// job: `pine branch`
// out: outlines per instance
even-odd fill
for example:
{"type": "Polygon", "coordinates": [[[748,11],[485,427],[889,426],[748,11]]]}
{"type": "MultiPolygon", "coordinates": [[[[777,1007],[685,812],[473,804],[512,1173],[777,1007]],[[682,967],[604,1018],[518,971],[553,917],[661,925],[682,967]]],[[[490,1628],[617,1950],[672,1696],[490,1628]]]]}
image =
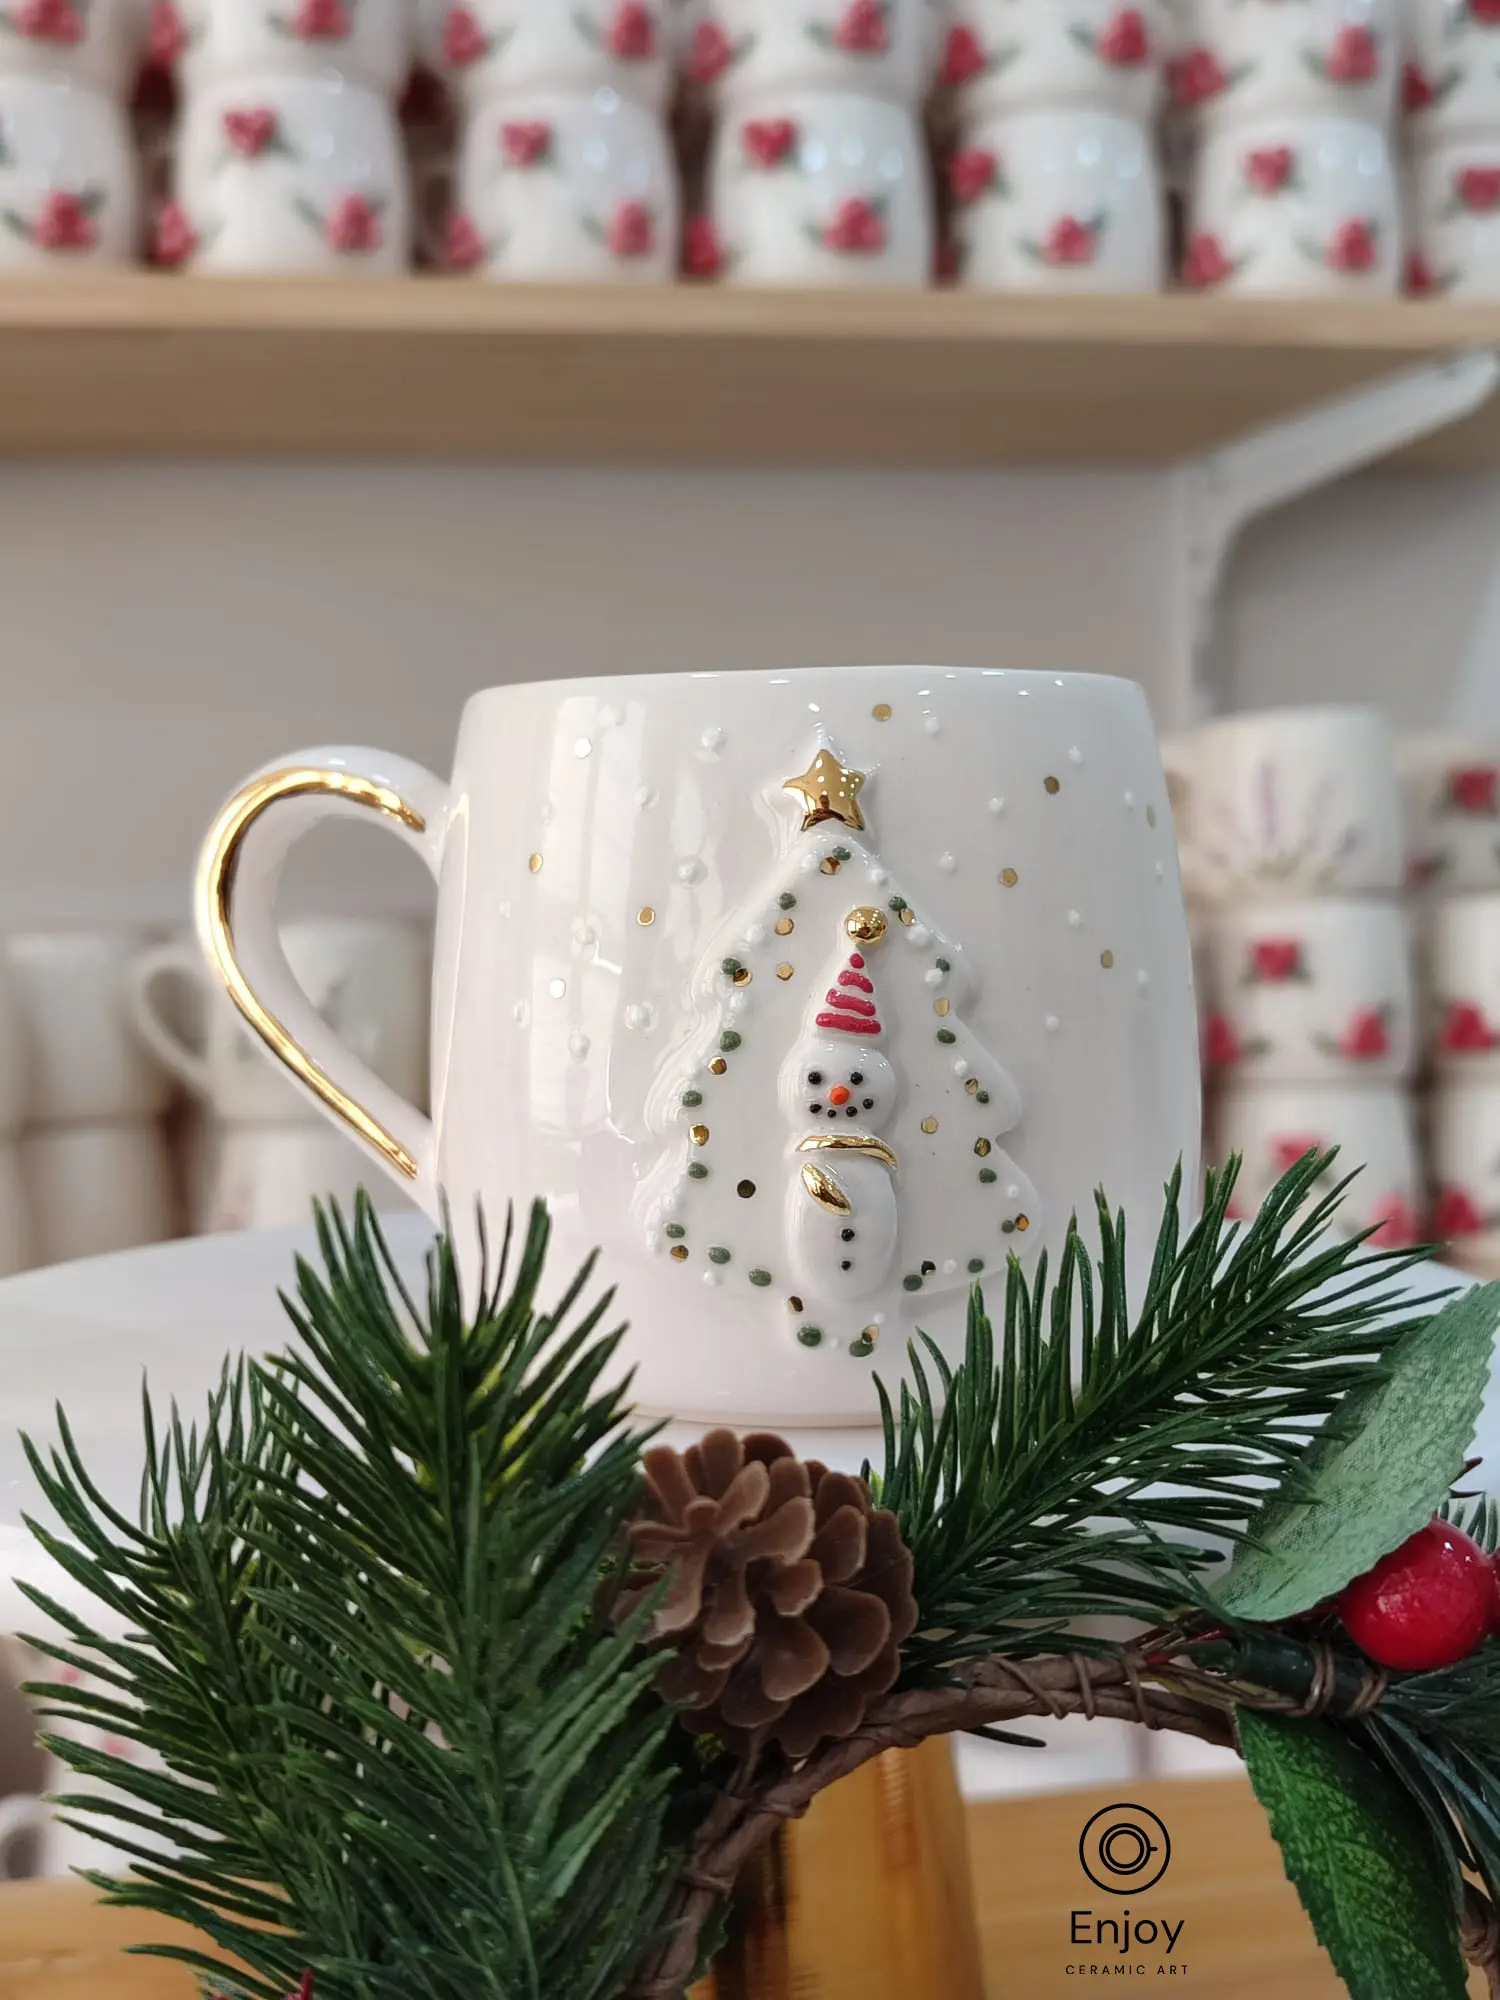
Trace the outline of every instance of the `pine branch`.
{"type": "Polygon", "coordinates": [[[622,1389],[602,1386],[620,1335],[602,1333],[609,1295],[584,1311],[587,1267],[551,1314],[537,1307],[549,1226],[540,1208],[518,1246],[507,1229],[497,1276],[466,1316],[451,1246],[438,1243],[421,1306],[404,1295],[369,1205],[362,1200],[351,1228],[336,1214],[319,1219],[323,1274],[303,1264],[291,1313],[301,1344],[278,1360],[243,1362],[224,1379],[200,1431],[146,1412],[146,1471],[138,1520],[120,1515],[94,1488],[63,1418],[60,1450],[28,1455],[65,1533],[34,1529],[62,1567],[112,1610],[131,1636],[101,1639],[79,1617],[33,1593],[69,1640],[33,1642],[101,1679],[102,1689],[43,1688],[55,1717],[99,1722],[153,1755],[144,1764],[56,1741],[80,1777],[108,1782],[123,1798],[67,1801],[138,1866],[109,1896],[184,1921],[251,1971],[233,1974],[209,1950],[167,1949],[241,2000],[280,2000],[310,1968],[325,2000],[613,2000],[660,1923],[676,1854],[667,1819],[681,1790],[679,1732],[651,1686],[657,1665],[640,1647],[645,1611],[617,1626],[600,1576],[638,1491],[639,1438],[627,1427],[622,1389]]]}
{"type": "Polygon", "coordinates": [[[977,1653],[1045,1651],[1072,1620],[1110,1615],[1162,1620],[1193,1593],[1192,1578],[1247,1535],[1270,1489],[1295,1485],[1307,1443],[1353,1387],[1368,1380],[1406,1329],[1432,1316],[1399,1301],[1389,1284],[1426,1253],[1374,1251],[1326,1236],[1346,1184],[1317,1193],[1333,1158],[1311,1155],[1284,1177],[1250,1225],[1227,1222],[1238,1164],[1209,1177],[1202,1221],[1183,1234],[1181,1172],[1170,1183],[1145,1298],[1133,1321],[1126,1305],[1125,1224],[1099,1199],[1097,1264],[1075,1225],[1063,1247],[1054,1284],[1044,1257],[1030,1282],[1012,1261],[998,1333],[975,1292],[963,1365],[954,1370],[930,1341],[914,1355],[914,1381],[894,1404],[881,1387],[885,1445],[880,1501],[895,1511],[915,1558],[923,1627],[906,1652],[907,1679],[930,1677],[977,1653]]]}

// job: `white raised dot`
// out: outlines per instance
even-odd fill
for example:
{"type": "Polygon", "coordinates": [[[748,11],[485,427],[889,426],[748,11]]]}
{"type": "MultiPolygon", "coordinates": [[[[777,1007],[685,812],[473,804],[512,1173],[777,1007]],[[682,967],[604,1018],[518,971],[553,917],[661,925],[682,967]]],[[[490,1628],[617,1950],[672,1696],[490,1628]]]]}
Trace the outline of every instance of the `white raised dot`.
{"type": "Polygon", "coordinates": [[[944,1276],[952,1277],[958,1272],[958,1265],[956,1259],[945,1259],[942,1268],[944,1276]]]}
{"type": "Polygon", "coordinates": [[[1068,923],[1070,928],[1075,929],[1081,928],[1083,920],[1080,912],[1071,909],[1068,913],[1068,923]]]}
{"type": "Polygon", "coordinates": [[[572,926],[572,939],[579,948],[588,948],[597,942],[597,932],[586,920],[576,919],[572,926]]]}
{"type": "Polygon", "coordinates": [[[647,810],[651,808],[657,803],[658,795],[656,791],[646,785],[637,788],[634,794],[634,803],[639,810],[647,810]]]}
{"type": "Polygon", "coordinates": [[[1136,801],[1134,793],[1130,791],[1126,791],[1124,795],[1124,804],[1127,810],[1133,811],[1136,805],[1136,801]]]}
{"type": "Polygon", "coordinates": [[[748,992],[741,990],[730,994],[727,1005],[728,1011],[735,1015],[742,1015],[749,1009],[751,1002],[751,997],[748,992]]]}
{"type": "Polygon", "coordinates": [[[1056,1034],[1061,1027],[1060,1017],[1050,1014],[1045,1017],[1045,1028],[1049,1034],[1056,1034]]]}
{"type": "Polygon", "coordinates": [[[1141,968],[1137,973],[1137,985],[1140,991],[1144,993],[1149,989],[1151,981],[1149,972],[1141,968]]]}
{"type": "Polygon", "coordinates": [[[967,1074],[970,1068],[969,1060],[959,1057],[953,1064],[953,1074],[961,1077],[967,1074]]]}
{"type": "Polygon", "coordinates": [[[748,926],[745,933],[745,939],[747,943],[753,946],[763,945],[767,940],[768,932],[764,924],[757,922],[748,926]]]}
{"type": "Polygon", "coordinates": [[[633,1003],[625,1008],[623,1018],[626,1027],[633,1031],[649,1031],[653,1022],[653,1011],[648,1005],[633,1003]]]}
{"type": "Polygon", "coordinates": [[[705,1269],[702,1274],[702,1281],[706,1287],[717,1288],[722,1282],[720,1272],[716,1269],[711,1267],[705,1269]]]}
{"type": "Polygon", "coordinates": [[[503,919],[508,919],[512,913],[512,903],[507,899],[498,905],[498,914],[503,919]]]}
{"type": "Polygon", "coordinates": [[[620,726],[624,721],[624,710],[619,704],[611,702],[603,705],[600,710],[600,722],[605,726],[620,726]]]}
{"type": "Polygon", "coordinates": [[[821,867],[821,857],[815,852],[810,852],[803,856],[800,865],[803,873],[816,873],[821,867]]]}
{"type": "Polygon", "coordinates": [[[1154,871],[1155,877],[1158,881],[1164,881],[1165,877],[1165,870],[1163,862],[1159,860],[1155,863],[1154,871]]]}
{"type": "Polygon", "coordinates": [[[726,732],[722,727],[712,726],[702,733],[701,742],[703,749],[712,754],[722,749],[726,739],[726,732]]]}
{"type": "Polygon", "coordinates": [[[661,1204],[663,1212],[670,1215],[678,1212],[682,1205],[681,1193],[674,1191],[664,1197],[661,1204]]]}
{"type": "Polygon", "coordinates": [[[883,1312],[876,1312],[872,1317],[871,1323],[878,1326],[883,1326],[887,1321],[887,1315],[883,1312]]]}
{"type": "Polygon", "coordinates": [[[914,946],[925,947],[932,942],[932,934],[928,928],[920,924],[914,924],[906,929],[909,942],[914,946]]]}
{"type": "Polygon", "coordinates": [[[878,866],[871,866],[868,872],[868,879],[874,886],[883,886],[889,881],[889,874],[885,868],[878,866]]]}
{"type": "Polygon", "coordinates": [[[549,981],[548,992],[553,999],[561,999],[565,997],[568,989],[566,980],[561,978],[555,978],[549,981]]]}
{"type": "Polygon", "coordinates": [[[951,852],[943,854],[940,858],[939,866],[942,871],[949,874],[956,873],[957,861],[955,856],[951,852]]]}
{"type": "Polygon", "coordinates": [[[1059,688],[1063,688],[1065,685],[1065,681],[1059,677],[1054,678],[1054,685],[1059,688]]]}
{"type": "Polygon", "coordinates": [[[1076,766],[1081,766],[1084,760],[1081,748],[1075,745],[1070,747],[1068,754],[1069,761],[1076,766]]]}
{"type": "Polygon", "coordinates": [[[1003,797],[996,795],[989,800],[988,809],[993,816],[1001,816],[1005,810],[1005,801],[1003,797]]]}
{"type": "Polygon", "coordinates": [[[582,1060],[588,1056],[591,1044],[588,1036],[580,1032],[574,1032],[569,1039],[569,1053],[575,1060],[582,1060]]]}
{"type": "Polygon", "coordinates": [[[942,725],[939,719],[936,715],[929,713],[923,717],[923,728],[928,735],[933,736],[940,733],[942,725]]]}
{"type": "Polygon", "coordinates": [[[679,864],[677,871],[679,881],[685,884],[695,884],[702,880],[705,872],[703,864],[695,859],[688,859],[679,864]]]}
{"type": "Polygon", "coordinates": [[[944,973],[934,966],[924,974],[924,983],[930,987],[936,987],[942,984],[945,977],[944,973]]]}
{"type": "Polygon", "coordinates": [[[1011,1184],[1005,1189],[1007,1199],[1017,1199],[1020,1195],[1020,1189],[1018,1184],[1011,1184]]]}
{"type": "Polygon", "coordinates": [[[540,816],[542,824],[546,826],[552,824],[555,818],[555,806],[549,801],[543,804],[540,816]]]}
{"type": "Polygon", "coordinates": [[[591,756],[594,747],[590,739],[584,738],[575,740],[574,749],[574,754],[577,759],[584,760],[591,756]]]}
{"type": "Polygon", "coordinates": [[[530,1016],[530,1005],[524,1000],[519,1000],[513,1004],[512,1013],[513,1020],[523,1028],[529,1024],[530,1016]]]}

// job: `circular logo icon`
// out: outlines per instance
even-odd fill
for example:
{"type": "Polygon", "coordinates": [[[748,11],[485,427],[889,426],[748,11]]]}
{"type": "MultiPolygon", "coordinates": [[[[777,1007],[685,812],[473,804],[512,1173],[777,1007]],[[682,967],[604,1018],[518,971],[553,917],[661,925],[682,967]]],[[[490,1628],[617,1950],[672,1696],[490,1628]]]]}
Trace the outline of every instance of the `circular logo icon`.
{"type": "Polygon", "coordinates": [[[1170,1839],[1165,1825],[1154,1813],[1138,1805],[1122,1803],[1109,1806],[1094,1815],[1085,1826],[1079,1843],[1080,1861],[1091,1882],[1108,1893],[1123,1896],[1140,1894],[1154,1886],[1164,1876],[1171,1858],[1170,1839]]]}

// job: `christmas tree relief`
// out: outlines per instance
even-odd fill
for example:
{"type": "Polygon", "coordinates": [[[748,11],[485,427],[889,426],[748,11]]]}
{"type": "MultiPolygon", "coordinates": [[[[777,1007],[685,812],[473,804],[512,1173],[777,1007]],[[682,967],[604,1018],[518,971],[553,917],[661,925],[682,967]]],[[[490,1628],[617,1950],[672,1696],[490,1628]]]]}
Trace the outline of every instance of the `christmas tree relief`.
{"type": "Polygon", "coordinates": [[[764,1297],[768,1324],[812,1347],[835,1342],[863,1359],[875,1351],[892,1291],[937,1298],[967,1287],[997,1267],[1040,1222],[1037,1192],[1000,1141],[1021,1121],[1022,1103],[1009,1074],[965,1024],[973,983],[962,947],[925,919],[868,841],[859,795],[865,781],[825,747],[787,789],[801,796],[804,818],[791,852],[713,943],[692,980],[691,1029],[661,1070],[648,1113],[663,1142],[661,1158],[643,1182],[637,1205],[651,1249],[700,1284],[764,1297]]]}

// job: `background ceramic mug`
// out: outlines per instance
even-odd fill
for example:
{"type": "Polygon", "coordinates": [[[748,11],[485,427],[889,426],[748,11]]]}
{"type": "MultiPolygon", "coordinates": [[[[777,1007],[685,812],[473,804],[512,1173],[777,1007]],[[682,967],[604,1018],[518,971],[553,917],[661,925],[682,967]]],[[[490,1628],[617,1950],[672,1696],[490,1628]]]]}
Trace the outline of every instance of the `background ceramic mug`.
{"type": "Polygon", "coordinates": [[[1500,1078],[1500,894],[1458,897],[1440,904],[1431,915],[1431,954],[1433,1057],[1438,1070],[1489,1080],[1500,1078]]]}
{"type": "Polygon", "coordinates": [[[507,1202],[550,1199],[557,1289],[596,1244],[632,1329],[623,1351],[644,1407],[759,1422],[871,1422],[874,1362],[893,1380],[917,1324],[956,1351],[971,1283],[1060,1238],[1101,1182],[1134,1217],[1135,1282],[1144,1284],[1164,1183],[1180,1158],[1195,1187],[1200,1091],[1188,945],[1164,782],[1142,691],[1103,677],[893,667],[616,678],[495,689],[468,704],[450,785],[401,758],[350,748],[306,751],[267,768],[225,806],[199,867],[198,925],[210,959],[268,1045],[434,1216],[445,1192],[464,1231],[479,1200],[498,1229],[507,1202]],[[413,847],[439,879],[430,1123],[343,1049],[289,976],[271,910],[283,855],[308,826],[332,814],[382,822],[413,847]]]}
{"type": "Polygon", "coordinates": [[[1235,1214],[1251,1218],[1279,1178],[1310,1150],[1339,1148],[1339,1174],[1358,1173],[1335,1223],[1341,1234],[1367,1228],[1378,1232],[1375,1239],[1382,1248],[1409,1246],[1421,1239],[1423,1191],[1408,1094],[1399,1085],[1256,1085],[1223,1091],[1217,1101],[1213,1121],[1212,1159],[1219,1164],[1238,1152],[1244,1161],[1236,1191],[1235,1214]]]}
{"type": "Polygon", "coordinates": [[[126,263],[137,253],[141,222],[139,173],[125,113],[117,103],[92,90],[35,75],[0,73],[0,273],[28,270],[51,272],[88,265],[126,263]]]}

